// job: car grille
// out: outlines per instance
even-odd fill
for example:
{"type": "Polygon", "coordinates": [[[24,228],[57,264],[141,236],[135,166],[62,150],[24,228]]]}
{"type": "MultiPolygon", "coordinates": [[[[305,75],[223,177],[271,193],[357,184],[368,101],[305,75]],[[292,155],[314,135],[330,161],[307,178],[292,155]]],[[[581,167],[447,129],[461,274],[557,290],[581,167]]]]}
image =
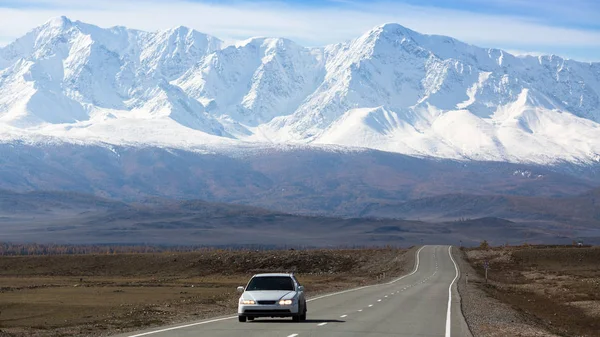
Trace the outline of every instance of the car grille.
{"type": "Polygon", "coordinates": [[[275,309],[269,310],[251,309],[248,309],[244,310],[244,313],[252,313],[271,314],[281,314],[290,313],[291,311],[287,309],[275,309]]]}
{"type": "Polygon", "coordinates": [[[276,304],[277,301],[257,301],[257,304],[262,305],[272,305],[276,304]]]}

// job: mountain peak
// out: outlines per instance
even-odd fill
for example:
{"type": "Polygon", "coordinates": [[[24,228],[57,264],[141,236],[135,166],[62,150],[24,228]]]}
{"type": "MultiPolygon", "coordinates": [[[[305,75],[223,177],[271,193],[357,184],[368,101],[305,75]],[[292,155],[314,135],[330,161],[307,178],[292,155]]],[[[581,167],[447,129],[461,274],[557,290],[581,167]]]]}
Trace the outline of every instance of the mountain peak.
{"type": "Polygon", "coordinates": [[[50,27],[61,28],[66,28],[71,27],[73,23],[70,19],[65,16],[58,16],[53,18],[52,18],[45,23],[44,26],[50,27]]]}
{"type": "Polygon", "coordinates": [[[375,28],[379,28],[385,31],[396,31],[400,30],[409,31],[413,31],[409,29],[408,28],[397,23],[389,22],[391,23],[385,23],[378,26],[375,28]]]}
{"type": "Polygon", "coordinates": [[[180,35],[188,35],[188,34],[196,32],[196,31],[186,26],[180,25],[178,26],[177,26],[167,30],[168,33],[180,35]]]}
{"type": "Polygon", "coordinates": [[[390,34],[403,36],[422,35],[418,33],[397,23],[386,23],[375,27],[369,31],[369,34],[390,34]]]}
{"type": "Polygon", "coordinates": [[[412,41],[418,43],[425,39],[425,36],[401,25],[396,23],[384,23],[386,24],[379,25],[371,29],[356,40],[360,44],[365,46],[360,47],[365,49],[367,45],[371,48],[382,49],[380,50],[389,51],[389,46],[390,44],[394,45],[401,42],[408,41],[412,41]]]}

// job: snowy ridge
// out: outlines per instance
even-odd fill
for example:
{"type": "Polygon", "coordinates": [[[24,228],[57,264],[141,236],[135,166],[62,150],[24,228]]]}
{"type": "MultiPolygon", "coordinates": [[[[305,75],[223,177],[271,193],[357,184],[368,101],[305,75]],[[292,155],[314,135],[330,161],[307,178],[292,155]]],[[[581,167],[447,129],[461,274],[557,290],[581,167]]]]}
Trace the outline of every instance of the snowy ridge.
{"type": "Polygon", "coordinates": [[[119,27],[102,28],[61,17],[51,20],[0,50],[0,142],[55,139],[84,144],[94,142],[118,145],[161,146],[185,149],[213,148],[218,152],[230,147],[251,148],[296,144],[306,146],[332,145],[369,148],[412,155],[467,160],[485,160],[547,164],[562,162],[588,164],[600,162],[600,63],[583,63],[554,56],[516,57],[502,50],[478,48],[448,37],[423,35],[396,24],[378,26],[354,40],[319,48],[306,48],[284,38],[254,38],[226,45],[219,39],[183,27],[157,32],[146,32],[119,27]]]}

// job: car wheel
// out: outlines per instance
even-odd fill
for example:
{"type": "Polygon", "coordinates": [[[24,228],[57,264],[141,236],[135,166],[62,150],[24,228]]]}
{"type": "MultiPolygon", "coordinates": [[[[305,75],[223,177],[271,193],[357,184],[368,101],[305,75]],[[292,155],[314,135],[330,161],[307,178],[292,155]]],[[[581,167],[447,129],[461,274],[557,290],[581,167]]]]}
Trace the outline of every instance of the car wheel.
{"type": "Polygon", "coordinates": [[[238,316],[239,323],[240,322],[246,322],[247,318],[246,316],[238,316]]]}
{"type": "Polygon", "coordinates": [[[293,322],[300,322],[301,318],[301,315],[294,315],[292,318],[293,322]]]}
{"type": "Polygon", "coordinates": [[[306,303],[304,303],[304,311],[303,311],[301,316],[300,314],[300,320],[304,322],[305,320],[306,322],[306,303]]]}

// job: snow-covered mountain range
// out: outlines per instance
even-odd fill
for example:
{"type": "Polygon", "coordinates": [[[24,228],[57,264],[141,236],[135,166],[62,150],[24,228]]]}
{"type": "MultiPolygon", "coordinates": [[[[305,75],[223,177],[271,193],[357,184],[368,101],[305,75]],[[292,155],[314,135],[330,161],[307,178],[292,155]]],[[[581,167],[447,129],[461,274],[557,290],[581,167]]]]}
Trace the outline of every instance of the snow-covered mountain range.
{"type": "Polygon", "coordinates": [[[323,147],[327,144],[368,148],[417,156],[468,160],[547,164],[566,162],[586,165],[600,163],[600,63],[583,63],[554,56],[518,57],[501,50],[479,48],[448,37],[423,35],[396,24],[381,25],[350,41],[318,48],[306,48],[284,38],[255,38],[228,44],[214,37],[183,27],[157,32],[146,32],[119,27],[105,29],[60,17],[51,20],[0,50],[0,142],[48,143],[53,141],[126,146],[158,146],[189,150],[282,144],[323,147]]]}

